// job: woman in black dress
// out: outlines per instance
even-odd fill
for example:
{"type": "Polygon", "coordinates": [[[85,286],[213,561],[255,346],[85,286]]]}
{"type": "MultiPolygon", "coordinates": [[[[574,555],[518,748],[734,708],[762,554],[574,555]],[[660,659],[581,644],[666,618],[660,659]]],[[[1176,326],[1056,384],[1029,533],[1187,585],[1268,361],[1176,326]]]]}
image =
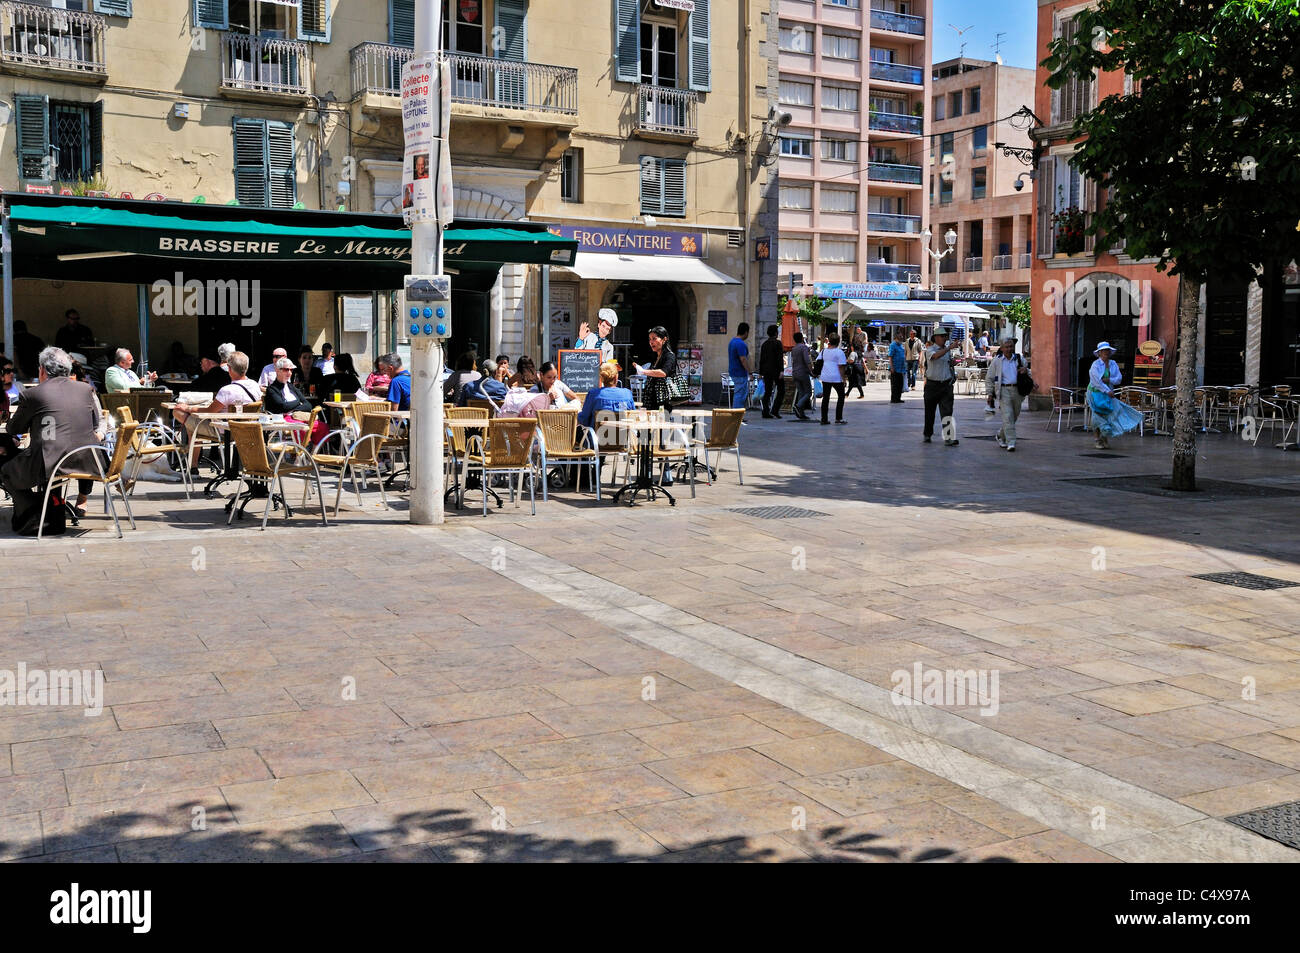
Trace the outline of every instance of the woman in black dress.
{"type": "MultiPolygon", "coordinates": [[[[671,415],[672,408],[668,390],[668,379],[677,373],[677,360],[668,338],[667,330],[661,326],[656,326],[649,331],[649,346],[656,357],[648,366],[634,365],[637,373],[643,375],[648,379],[644,394],[644,407],[653,410],[662,410],[665,420],[671,415]]],[[[669,465],[665,462],[661,481],[664,486],[672,485],[673,479],[669,465]]]]}

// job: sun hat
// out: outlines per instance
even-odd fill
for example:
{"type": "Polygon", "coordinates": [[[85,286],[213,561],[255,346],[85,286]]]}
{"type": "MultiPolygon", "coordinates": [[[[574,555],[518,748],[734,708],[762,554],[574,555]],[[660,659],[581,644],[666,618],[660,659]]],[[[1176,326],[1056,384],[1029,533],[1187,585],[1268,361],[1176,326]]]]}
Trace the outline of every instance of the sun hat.
{"type": "Polygon", "coordinates": [[[931,333],[932,337],[937,335],[950,336],[950,330],[941,323],[934,323],[931,333]]]}
{"type": "Polygon", "coordinates": [[[608,322],[613,327],[617,327],[618,323],[618,315],[613,309],[607,308],[603,308],[598,311],[598,322],[603,321],[608,322]]]}
{"type": "Polygon", "coordinates": [[[1099,356],[1100,350],[1108,350],[1114,353],[1116,349],[1107,341],[1101,341],[1094,352],[1094,356],[1099,356]]]}

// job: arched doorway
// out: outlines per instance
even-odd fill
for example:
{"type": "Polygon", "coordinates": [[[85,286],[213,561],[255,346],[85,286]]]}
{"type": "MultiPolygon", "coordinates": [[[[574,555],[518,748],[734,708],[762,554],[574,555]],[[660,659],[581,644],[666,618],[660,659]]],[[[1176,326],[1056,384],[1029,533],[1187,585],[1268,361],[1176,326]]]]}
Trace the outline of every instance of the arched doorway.
{"type": "Polygon", "coordinates": [[[672,348],[678,347],[682,340],[681,335],[685,327],[681,302],[673,285],[660,282],[622,282],[614,288],[606,305],[614,309],[619,315],[619,324],[614,333],[617,359],[624,368],[630,369],[632,362],[647,363],[654,358],[648,343],[648,331],[655,326],[662,326],[667,330],[672,348]]]}
{"type": "Polygon", "coordinates": [[[1087,385],[1090,367],[1095,359],[1093,352],[1099,342],[1108,340],[1115,349],[1114,357],[1126,382],[1131,380],[1137,343],[1137,321],[1141,313],[1141,298],[1131,280],[1109,273],[1092,273],[1078,280],[1064,294],[1065,313],[1071,317],[1071,362],[1072,386],[1087,385]]]}

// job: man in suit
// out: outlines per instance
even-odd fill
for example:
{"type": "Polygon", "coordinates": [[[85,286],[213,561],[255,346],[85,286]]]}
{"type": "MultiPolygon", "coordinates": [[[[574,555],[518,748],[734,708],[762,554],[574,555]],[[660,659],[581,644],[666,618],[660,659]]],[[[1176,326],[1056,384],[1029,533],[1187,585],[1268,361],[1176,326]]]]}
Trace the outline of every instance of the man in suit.
{"type": "MultiPolygon", "coordinates": [[[[40,384],[26,391],[7,428],[11,438],[25,433],[29,435],[29,446],[24,450],[6,455],[6,461],[0,468],[0,483],[14,499],[14,513],[18,513],[40,504],[40,497],[60,458],[70,450],[100,443],[95,431],[100,422],[93,390],[71,377],[73,361],[61,348],[47,347],[38,356],[40,384]]],[[[103,456],[87,450],[65,463],[64,472],[96,472],[103,463],[103,456]]]]}

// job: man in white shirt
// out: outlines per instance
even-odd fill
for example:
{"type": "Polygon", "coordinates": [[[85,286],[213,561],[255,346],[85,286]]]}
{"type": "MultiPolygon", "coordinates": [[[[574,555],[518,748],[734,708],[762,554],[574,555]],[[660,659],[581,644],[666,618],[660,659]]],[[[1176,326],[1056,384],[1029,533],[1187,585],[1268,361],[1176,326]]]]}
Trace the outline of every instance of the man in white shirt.
{"type": "Polygon", "coordinates": [[[1022,363],[1020,356],[1015,353],[1015,338],[1007,337],[1000,342],[1000,349],[990,362],[986,378],[986,393],[991,404],[995,398],[1001,413],[1002,426],[996,436],[998,444],[1010,452],[1014,452],[1016,439],[1016,422],[1020,413],[1023,397],[1016,386],[1019,370],[1022,363]]]}
{"type": "MultiPolygon", "coordinates": [[[[959,345],[949,340],[950,333],[943,323],[937,323],[932,330],[931,343],[925,350],[926,358],[926,375],[923,393],[925,417],[924,430],[924,442],[930,443],[934,432],[934,421],[936,408],[939,412],[942,433],[945,446],[956,446],[959,442],[956,436],[953,416],[955,375],[951,365],[951,353],[959,349],[959,345]]],[[[954,321],[956,316],[943,316],[954,321]]]]}
{"type": "MultiPolygon", "coordinates": [[[[232,382],[222,387],[208,405],[200,407],[178,403],[172,415],[186,428],[191,446],[191,470],[197,466],[198,448],[194,446],[196,433],[204,423],[192,416],[199,413],[222,413],[233,410],[238,413],[246,404],[263,401],[262,388],[246,376],[249,365],[248,356],[236,350],[230,357],[228,363],[232,382]]],[[[204,435],[215,436],[215,430],[208,424],[204,428],[204,435]]]]}
{"type": "Polygon", "coordinates": [[[276,376],[277,364],[279,360],[287,358],[287,351],[282,347],[278,347],[273,351],[272,360],[269,364],[265,365],[260,374],[258,381],[259,386],[263,391],[272,383],[276,381],[276,376]]]}
{"type": "Polygon", "coordinates": [[[321,371],[322,376],[327,376],[334,373],[334,349],[330,343],[325,343],[322,347],[321,357],[314,362],[314,366],[321,371]]]}

